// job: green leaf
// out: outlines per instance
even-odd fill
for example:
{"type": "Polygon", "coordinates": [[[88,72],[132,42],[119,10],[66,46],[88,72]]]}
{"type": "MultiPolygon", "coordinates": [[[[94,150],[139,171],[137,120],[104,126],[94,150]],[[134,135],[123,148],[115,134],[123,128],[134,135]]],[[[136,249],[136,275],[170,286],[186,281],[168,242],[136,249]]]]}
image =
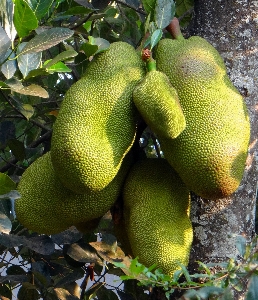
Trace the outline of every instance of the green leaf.
{"type": "Polygon", "coordinates": [[[74,260],[79,262],[90,263],[92,262],[102,264],[102,263],[95,251],[92,247],[87,244],[83,245],[84,244],[73,243],[75,244],[71,244],[67,250],[67,255],[69,255],[74,260]]]}
{"type": "Polygon", "coordinates": [[[1,211],[0,214],[0,231],[1,233],[5,233],[7,234],[11,231],[12,227],[12,223],[10,219],[4,214],[1,211]]]}
{"type": "Polygon", "coordinates": [[[236,238],[236,247],[239,253],[242,257],[244,257],[246,250],[246,240],[243,236],[239,235],[236,238]]]}
{"type": "MultiPolygon", "coordinates": [[[[9,59],[1,66],[1,70],[4,75],[7,78],[5,79],[9,79],[13,77],[17,69],[17,64],[16,60],[9,60],[9,59]]],[[[9,55],[9,58],[14,58],[15,56],[15,55],[9,48],[7,51],[7,58],[9,55]]]]}
{"type": "Polygon", "coordinates": [[[44,68],[38,68],[40,69],[32,70],[28,73],[28,74],[25,79],[27,80],[27,79],[38,76],[44,76],[49,75],[49,72],[44,68]]]}
{"type": "Polygon", "coordinates": [[[34,13],[38,20],[39,20],[47,14],[50,8],[54,1],[55,0],[27,0],[27,2],[30,7],[34,13]]]}
{"type": "Polygon", "coordinates": [[[17,51],[18,59],[17,57],[18,66],[24,78],[28,75],[29,72],[33,70],[38,68],[41,62],[42,54],[42,52],[28,53],[21,55],[19,55],[19,54],[26,45],[28,43],[21,43],[18,47],[17,51]]]}
{"type": "MultiPolygon", "coordinates": [[[[42,87],[35,84],[32,84],[28,86],[23,86],[21,82],[15,78],[11,78],[5,82],[13,91],[21,94],[33,96],[38,96],[44,98],[48,98],[49,96],[47,91],[43,88],[42,87]]],[[[29,110],[28,109],[31,111],[34,109],[30,107],[25,107],[25,110],[29,110]]]]}
{"type": "Polygon", "coordinates": [[[64,61],[68,59],[69,58],[71,58],[76,56],[79,54],[74,50],[67,50],[63,52],[62,52],[52,59],[45,64],[44,63],[44,68],[48,69],[50,67],[61,61],[64,61]]]}
{"type": "Polygon", "coordinates": [[[97,45],[98,47],[98,49],[95,54],[96,54],[103,51],[107,50],[110,46],[110,45],[109,41],[106,40],[102,38],[94,38],[90,36],[89,37],[89,43],[92,45],[97,45]]]}
{"type": "Polygon", "coordinates": [[[151,48],[152,50],[155,47],[160,40],[162,36],[162,30],[160,29],[156,29],[158,30],[155,30],[151,36],[150,42],[151,48]]]}
{"type": "Polygon", "coordinates": [[[66,15],[75,15],[88,14],[94,11],[94,10],[81,6],[75,6],[70,8],[63,14],[66,15]]]}
{"type": "Polygon", "coordinates": [[[145,10],[147,14],[152,13],[153,13],[155,8],[156,0],[142,0],[142,2],[144,9],[145,10]]]}
{"type": "Polygon", "coordinates": [[[257,300],[258,298],[258,276],[256,275],[252,275],[249,282],[248,287],[248,289],[245,300],[257,300]]]}
{"type": "Polygon", "coordinates": [[[25,159],[25,148],[23,143],[22,142],[15,139],[10,139],[7,144],[12,152],[16,159],[21,160],[25,159]]]}
{"type": "Polygon", "coordinates": [[[19,110],[26,118],[28,120],[31,118],[34,113],[34,108],[29,104],[22,104],[19,106],[19,110]]]}
{"type": "Polygon", "coordinates": [[[57,72],[71,72],[72,70],[66,66],[63,62],[62,63],[61,61],[57,63],[48,68],[47,67],[47,71],[50,73],[57,72]]]}
{"type": "Polygon", "coordinates": [[[19,54],[20,55],[28,53],[40,52],[42,51],[50,48],[67,39],[73,35],[73,31],[67,28],[63,28],[55,27],[57,28],[53,28],[46,30],[45,30],[30,40],[19,54]]]}
{"type": "Polygon", "coordinates": [[[29,31],[36,29],[38,26],[38,21],[34,13],[26,2],[27,1],[21,0],[15,0],[14,14],[13,21],[17,32],[20,38],[22,38],[26,36],[31,32],[29,31]]]}
{"type": "Polygon", "coordinates": [[[95,54],[98,49],[98,46],[97,45],[93,45],[88,43],[85,43],[81,45],[80,50],[82,50],[85,54],[88,57],[93,56],[91,55],[95,54]]]}
{"type": "Polygon", "coordinates": [[[173,0],[157,0],[155,10],[155,20],[156,24],[159,29],[163,29],[169,25],[175,14],[175,4],[173,0]]]}
{"type": "Polygon", "coordinates": [[[11,41],[4,29],[0,26],[0,61],[2,61],[6,55],[6,53],[10,47],[11,45],[11,41]]]}
{"type": "Polygon", "coordinates": [[[15,189],[16,187],[16,185],[14,181],[7,175],[3,173],[0,173],[0,195],[9,193],[10,191],[15,189]]]}
{"type": "Polygon", "coordinates": [[[9,275],[21,275],[26,274],[26,273],[23,268],[17,265],[12,265],[8,267],[6,271],[6,274],[9,275]]]}

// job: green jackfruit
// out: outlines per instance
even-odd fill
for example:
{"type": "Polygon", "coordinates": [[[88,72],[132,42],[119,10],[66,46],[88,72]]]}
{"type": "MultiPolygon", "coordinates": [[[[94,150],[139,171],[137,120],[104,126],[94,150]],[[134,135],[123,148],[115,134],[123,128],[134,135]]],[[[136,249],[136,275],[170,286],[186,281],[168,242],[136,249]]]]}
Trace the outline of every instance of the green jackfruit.
{"type": "Polygon", "coordinates": [[[77,193],[83,193],[91,190],[98,191],[107,186],[117,173],[124,157],[131,147],[135,138],[136,130],[136,109],[132,100],[132,92],[135,86],[143,76],[145,72],[140,56],[131,45],[124,42],[116,42],[111,44],[109,49],[96,55],[89,65],[84,77],[71,86],[66,94],[53,129],[51,152],[52,163],[62,183],[68,188],[77,193]]]}
{"type": "Polygon", "coordinates": [[[50,158],[50,154],[49,152],[39,158],[30,165],[22,175],[19,183],[17,189],[21,196],[22,197],[15,201],[15,209],[16,217],[22,225],[31,230],[39,233],[50,234],[54,234],[62,231],[68,228],[71,225],[65,220],[63,220],[61,211],[63,199],[72,195],[71,192],[66,193],[67,191],[56,177],[55,173],[54,173],[50,158]]]}
{"type": "Polygon", "coordinates": [[[154,159],[149,158],[138,162],[132,167],[125,182],[123,191],[124,207],[124,214],[125,222],[130,244],[134,255],[139,257],[139,261],[148,267],[156,263],[158,268],[162,268],[164,272],[172,276],[174,272],[180,268],[177,261],[184,265],[188,264],[190,250],[193,237],[193,232],[191,222],[189,218],[190,204],[190,193],[180,178],[165,159],[154,159]]]}
{"type": "Polygon", "coordinates": [[[227,76],[225,64],[216,49],[203,38],[196,36],[185,39],[180,34],[175,40],[169,39],[164,39],[159,42],[155,54],[157,69],[163,72],[168,76],[171,83],[177,90],[179,98],[186,120],[186,128],[177,139],[159,139],[165,157],[178,173],[189,189],[203,198],[214,199],[227,197],[239,187],[244,171],[250,136],[250,122],[246,106],[243,98],[227,76]]]}
{"type": "Polygon", "coordinates": [[[149,126],[151,130],[159,136],[167,138],[176,138],[185,128],[186,124],[184,115],[178,99],[177,93],[170,83],[169,80],[165,74],[154,69],[148,72],[142,80],[136,87],[133,92],[133,100],[137,108],[144,120],[149,126]]]}
{"type": "Polygon", "coordinates": [[[83,194],[76,194],[70,190],[65,188],[62,184],[54,171],[51,160],[49,151],[30,165],[23,174],[17,188],[22,197],[15,202],[15,208],[16,216],[20,223],[29,229],[39,233],[50,234],[54,234],[62,231],[73,225],[80,225],[103,216],[115,202],[121,190],[123,182],[131,162],[129,154],[125,157],[120,170],[113,180],[103,190],[96,192],[91,191],[83,194]]]}

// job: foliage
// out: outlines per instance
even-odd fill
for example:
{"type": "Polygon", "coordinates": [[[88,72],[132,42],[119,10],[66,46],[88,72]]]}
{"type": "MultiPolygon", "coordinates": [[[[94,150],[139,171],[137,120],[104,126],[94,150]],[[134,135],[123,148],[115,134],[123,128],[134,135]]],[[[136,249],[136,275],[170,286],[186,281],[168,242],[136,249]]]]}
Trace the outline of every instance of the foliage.
{"type": "MultiPolygon", "coordinates": [[[[182,26],[187,25],[191,16],[193,0],[180,0],[175,3],[171,0],[129,0],[125,1],[43,0],[2,0],[0,4],[0,168],[0,247],[1,259],[0,294],[3,299],[15,299],[16,294],[20,300],[41,299],[53,300],[58,299],[130,299],[147,299],[152,292],[150,288],[157,287],[164,289],[167,297],[176,290],[187,290],[182,299],[206,299],[211,295],[217,295],[225,299],[232,299],[231,290],[240,290],[242,280],[250,279],[246,300],[257,298],[257,268],[256,239],[248,247],[241,238],[238,244],[241,257],[219,265],[220,271],[213,274],[210,270],[210,266],[199,262],[200,273],[190,275],[186,269],[182,267],[183,278],[178,271],[172,280],[160,270],[143,266],[135,259],[131,261],[117,245],[110,214],[103,217],[98,228],[87,233],[81,233],[73,227],[62,233],[51,236],[39,235],[22,227],[15,218],[13,203],[20,196],[15,190],[19,177],[30,164],[50,149],[50,143],[52,128],[64,95],[71,85],[81,77],[93,55],[106,49],[111,41],[126,41],[136,48],[148,45],[153,48],[164,34],[163,30],[174,15],[181,17],[182,26]],[[121,276],[124,287],[118,277],[119,285],[111,280],[111,276],[121,276]],[[132,284],[133,280],[127,279],[136,279],[141,286],[132,284]]],[[[140,142],[147,156],[161,156],[158,142],[153,134],[147,130],[143,132],[140,142]]]]}

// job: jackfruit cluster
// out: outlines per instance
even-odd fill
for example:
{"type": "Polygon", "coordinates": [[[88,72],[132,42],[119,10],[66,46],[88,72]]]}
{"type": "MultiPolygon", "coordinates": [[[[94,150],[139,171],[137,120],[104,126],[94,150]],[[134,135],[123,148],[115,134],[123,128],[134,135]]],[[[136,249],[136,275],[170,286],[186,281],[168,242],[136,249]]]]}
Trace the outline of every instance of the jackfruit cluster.
{"type": "Polygon", "coordinates": [[[121,225],[116,231],[132,256],[138,256],[140,261],[148,267],[155,264],[165,272],[171,275],[180,268],[178,262],[187,266],[193,235],[192,227],[189,215],[190,209],[190,191],[204,198],[215,199],[228,196],[238,188],[244,171],[250,135],[250,122],[243,98],[230,81],[223,61],[218,52],[205,40],[199,37],[192,37],[185,40],[178,29],[174,39],[164,39],[159,42],[154,52],[154,61],[152,57],[142,58],[134,47],[124,42],[112,43],[109,49],[96,55],[89,64],[84,76],[71,87],[66,94],[53,128],[51,151],[45,154],[29,166],[22,176],[18,188],[22,197],[15,202],[16,217],[25,227],[39,233],[52,234],[60,232],[73,225],[85,232],[96,227],[101,217],[122,197],[123,205],[121,225]],[[158,138],[165,158],[145,159],[135,161],[132,152],[138,142],[137,122],[142,119],[158,138]]]}

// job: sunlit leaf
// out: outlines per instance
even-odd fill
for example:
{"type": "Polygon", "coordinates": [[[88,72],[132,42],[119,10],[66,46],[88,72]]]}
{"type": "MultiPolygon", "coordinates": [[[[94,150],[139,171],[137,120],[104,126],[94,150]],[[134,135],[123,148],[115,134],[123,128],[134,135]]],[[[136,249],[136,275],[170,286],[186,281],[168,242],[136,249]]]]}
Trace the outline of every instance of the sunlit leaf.
{"type": "Polygon", "coordinates": [[[72,70],[66,66],[63,62],[59,61],[59,62],[53,65],[51,65],[48,69],[47,67],[47,71],[50,73],[55,72],[71,72],[72,70]]]}
{"type": "Polygon", "coordinates": [[[0,25],[0,61],[2,61],[6,55],[6,53],[10,47],[11,45],[11,41],[10,39],[3,28],[0,25]]]}
{"type": "Polygon", "coordinates": [[[56,27],[44,31],[37,35],[29,41],[23,49],[19,54],[19,55],[29,53],[40,52],[42,51],[50,48],[65,40],[73,35],[73,31],[67,28],[60,28],[56,27]]]}
{"type": "Polygon", "coordinates": [[[40,64],[42,55],[42,52],[28,53],[21,55],[19,55],[19,54],[26,45],[28,43],[21,43],[18,47],[17,51],[18,59],[17,57],[18,66],[20,70],[23,75],[23,77],[26,77],[30,71],[31,71],[38,68],[40,64]]]}
{"type": "Polygon", "coordinates": [[[38,26],[38,21],[34,13],[29,6],[26,1],[22,0],[15,0],[14,15],[13,19],[16,30],[20,38],[27,36],[30,32],[32,30],[37,28],[38,26]]]}
{"type": "Polygon", "coordinates": [[[7,52],[7,56],[8,58],[8,55],[11,60],[8,59],[2,64],[1,69],[2,72],[7,79],[9,79],[13,77],[17,69],[17,64],[16,60],[11,59],[15,57],[15,55],[9,48],[7,52]]]}
{"type": "Polygon", "coordinates": [[[12,190],[14,190],[16,187],[16,185],[14,181],[7,175],[3,173],[0,173],[0,195],[2,194],[6,194],[12,190]]]}

